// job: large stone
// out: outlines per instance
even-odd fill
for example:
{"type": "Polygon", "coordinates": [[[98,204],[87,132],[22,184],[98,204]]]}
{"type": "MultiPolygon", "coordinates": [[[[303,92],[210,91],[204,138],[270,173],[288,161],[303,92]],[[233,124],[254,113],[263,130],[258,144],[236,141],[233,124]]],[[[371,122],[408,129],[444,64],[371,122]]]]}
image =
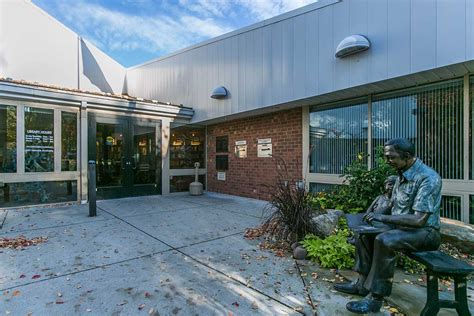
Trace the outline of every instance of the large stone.
{"type": "Polygon", "coordinates": [[[459,221],[443,218],[441,220],[441,230],[442,240],[450,243],[456,247],[463,252],[472,254],[474,251],[474,229],[473,225],[465,224],[459,221]]]}
{"type": "Polygon", "coordinates": [[[308,254],[306,249],[305,248],[301,246],[297,246],[293,251],[293,258],[297,260],[302,260],[306,259],[307,255],[308,254]]]}
{"type": "Polygon", "coordinates": [[[337,227],[340,217],[344,215],[344,212],[340,210],[328,209],[325,214],[314,216],[312,219],[313,233],[319,236],[324,238],[329,236],[334,233],[334,231],[337,227]]]}

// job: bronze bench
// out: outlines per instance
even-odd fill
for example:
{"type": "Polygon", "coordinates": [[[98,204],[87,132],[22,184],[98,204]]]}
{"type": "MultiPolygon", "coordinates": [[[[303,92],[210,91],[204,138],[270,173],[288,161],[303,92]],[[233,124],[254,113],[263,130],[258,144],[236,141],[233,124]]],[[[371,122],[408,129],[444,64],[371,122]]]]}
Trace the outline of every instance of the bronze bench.
{"type": "Polygon", "coordinates": [[[420,315],[425,316],[432,316],[437,314],[441,308],[455,308],[459,316],[471,316],[467,300],[467,284],[466,277],[474,271],[474,267],[440,251],[427,251],[425,252],[419,252],[407,253],[408,256],[426,266],[427,282],[427,301],[420,315]],[[442,276],[448,276],[454,280],[454,300],[440,300],[438,293],[438,278],[442,276]]]}

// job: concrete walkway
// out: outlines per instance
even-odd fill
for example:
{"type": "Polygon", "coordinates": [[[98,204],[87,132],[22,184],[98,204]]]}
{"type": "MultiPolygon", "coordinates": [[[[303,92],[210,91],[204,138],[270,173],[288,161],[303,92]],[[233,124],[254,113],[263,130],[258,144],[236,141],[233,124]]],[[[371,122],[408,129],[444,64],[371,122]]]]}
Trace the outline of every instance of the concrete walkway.
{"type": "MultiPolygon", "coordinates": [[[[124,315],[312,315],[351,315],[345,309],[345,304],[351,297],[333,292],[332,288],[335,272],[318,268],[314,263],[296,262],[289,256],[280,257],[258,247],[260,241],[243,239],[245,228],[258,226],[266,202],[219,194],[208,193],[197,197],[181,194],[98,201],[98,217],[88,218],[88,205],[80,205],[52,208],[32,208],[3,212],[0,216],[0,237],[48,237],[47,242],[20,250],[0,248],[0,315],[124,315]]],[[[415,304],[424,305],[424,287],[413,295],[422,295],[415,304]]],[[[382,314],[390,315],[386,308],[382,314]]]]}

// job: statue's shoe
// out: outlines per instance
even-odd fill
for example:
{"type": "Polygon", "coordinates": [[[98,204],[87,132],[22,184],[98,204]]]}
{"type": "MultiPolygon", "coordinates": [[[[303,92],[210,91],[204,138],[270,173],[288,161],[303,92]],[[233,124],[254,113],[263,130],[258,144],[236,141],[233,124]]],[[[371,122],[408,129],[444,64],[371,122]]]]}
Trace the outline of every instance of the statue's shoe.
{"type": "Polygon", "coordinates": [[[356,282],[346,283],[342,283],[336,284],[334,285],[334,289],[340,292],[341,292],[354,295],[366,296],[369,292],[368,290],[364,288],[361,284],[360,285],[358,279],[356,282]]]}
{"type": "Polygon", "coordinates": [[[359,301],[352,301],[347,303],[346,306],[347,310],[357,314],[361,314],[374,313],[379,312],[383,304],[383,300],[377,300],[369,298],[365,298],[359,301]]]}

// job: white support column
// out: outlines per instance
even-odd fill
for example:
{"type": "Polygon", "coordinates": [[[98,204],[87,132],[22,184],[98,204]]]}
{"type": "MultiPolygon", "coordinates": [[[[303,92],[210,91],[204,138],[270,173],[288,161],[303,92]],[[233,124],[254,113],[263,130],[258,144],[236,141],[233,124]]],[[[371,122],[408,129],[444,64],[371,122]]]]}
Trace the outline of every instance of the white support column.
{"type": "Polygon", "coordinates": [[[307,105],[302,107],[302,166],[302,178],[305,183],[307,189],[309,189],[308,177],[309,171],[310,146],[309,126],[310,122],[309,113],[309,106],[307,105]]]}
{"type": "Polygon", "coordinates": [[[368,164],[368,169],[371,170],[373,166],[372,165],[373,156],[372,158],[373,149],[372,146],[373,146],[372,141],[372,99],[370,94],[368,97],[368,116],[367,137],[367,147],[368,159],[367,166],[368,164]]]}
{"type": "MultiPolygon", "coordinates": [[[[464,181],[469,181],[469,145],[470,139],[469,134],[470,98],[470,89],[469,74],[464,75],[464,82],[463,117],[463,171],[463,175],[464,181]]],[[[469,214],[470,206],[469,195],[464,195],[462,201],[462,221],[465,223],[469,223],[469,214]]]]}
{"type": "Polygon", "coordinates": [[[25,174],[25,107],[22,105],[18,105],[17,108],[17,127],[16,125],[17,131],[17,174],[25,174]]]}
{"type": "Polygon", "coordinates": [[[87,179],[88,161],[88,125],[87,104],[86,100],[81,102],[79,125],[79,136],[80,134],[79,143],[79,163],[78,163],[80,175],[80,182],[78,186],[80,187],[80,198],[81,202],[87,201],[87,187],[88,183],[87,179]]]}
{"type": "Polygon", "coordinates": [[[162,147],[161,145],[162,165],[162,195],[170,195],[170,168],[169,153],[171,133],[170,132],[170,118],[163,118],[162,122],[161,137],[162,147]]]}
{"type": "Polygon", "coordinates": [[[59,109],[54,109],[54,163],[54,172],[58,173],[61,172],[61,153],[62,149],[61,142],[62,129],[61,122],[61,110],[59,109]]]}

